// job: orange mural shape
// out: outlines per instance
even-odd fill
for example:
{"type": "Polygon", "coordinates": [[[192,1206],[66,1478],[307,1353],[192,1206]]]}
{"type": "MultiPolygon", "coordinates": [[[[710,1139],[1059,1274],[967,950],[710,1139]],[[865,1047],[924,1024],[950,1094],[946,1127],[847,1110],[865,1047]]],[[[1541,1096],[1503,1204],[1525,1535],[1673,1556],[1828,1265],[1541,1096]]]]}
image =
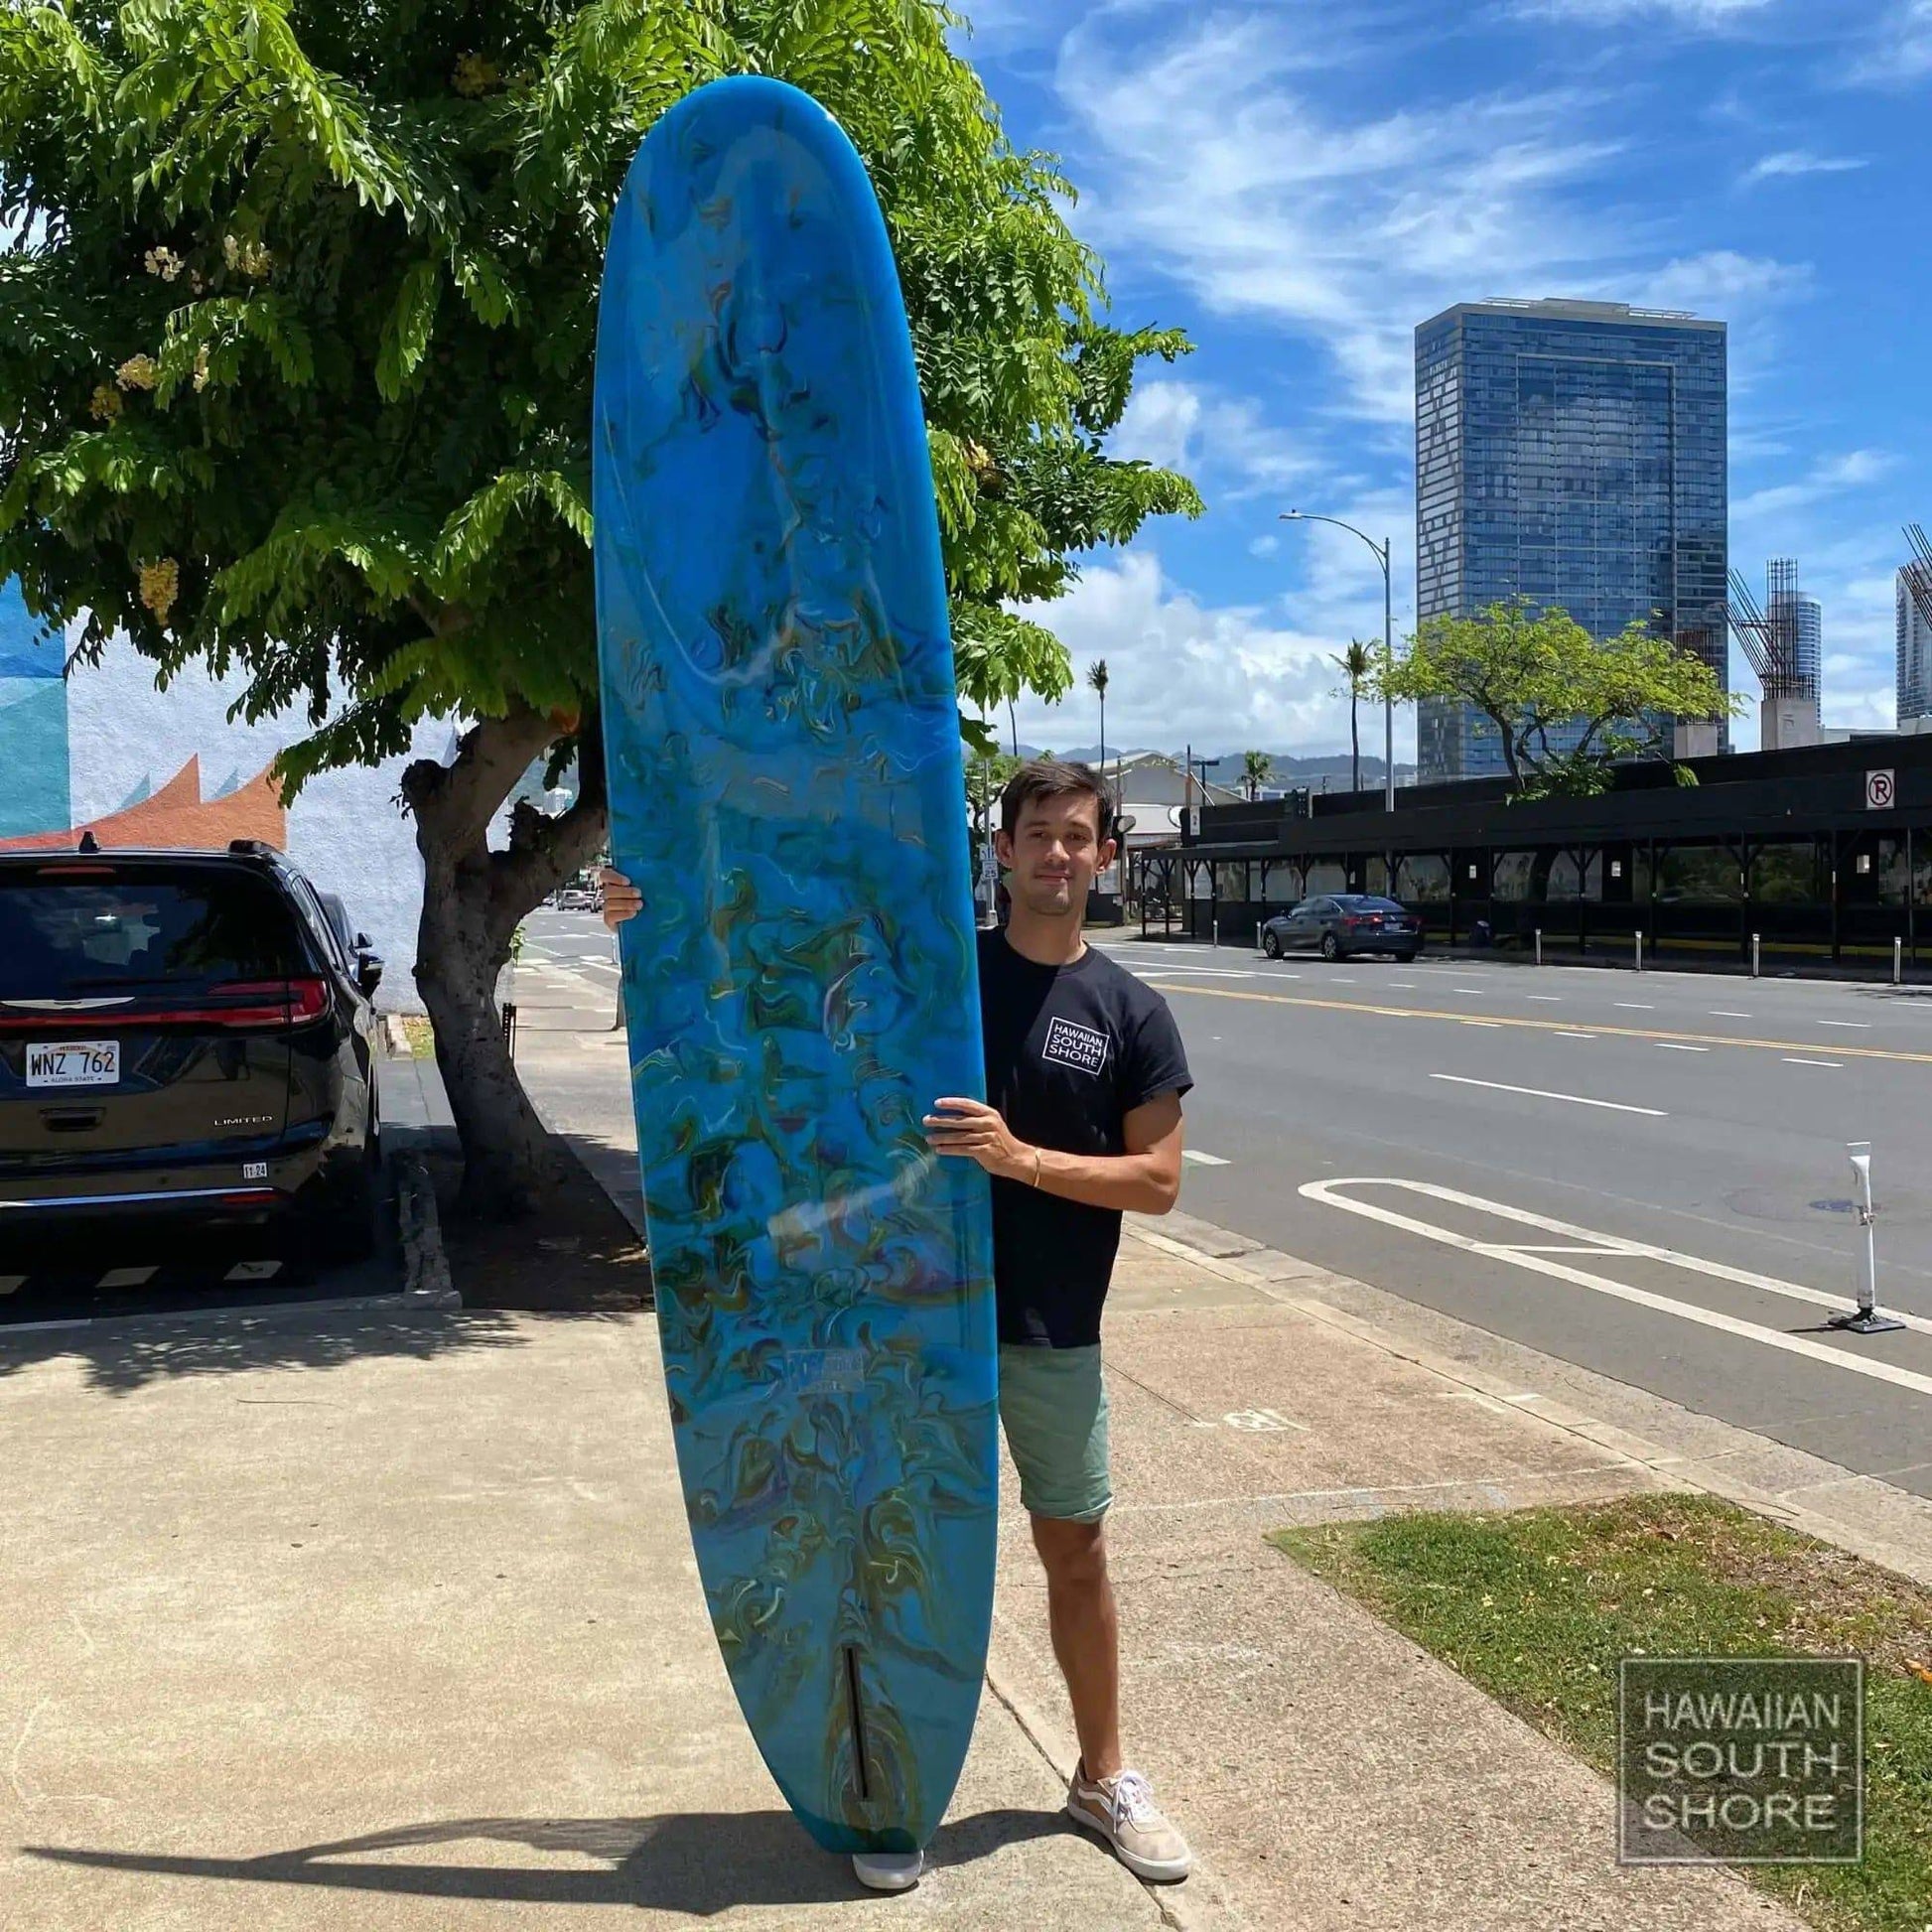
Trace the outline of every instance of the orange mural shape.
{"type": "Polygon", "coordinates": [[[268,766],[230,793],[209,801],[202,798],[200,759],[194,755],[161,789],[131,806],[65,831],[0,839],[0,851],[71,850],[88,831],[102,848],[216,849],[238,839],[260,840],[279,850],[287,851],[287,813],[268,766]]]}

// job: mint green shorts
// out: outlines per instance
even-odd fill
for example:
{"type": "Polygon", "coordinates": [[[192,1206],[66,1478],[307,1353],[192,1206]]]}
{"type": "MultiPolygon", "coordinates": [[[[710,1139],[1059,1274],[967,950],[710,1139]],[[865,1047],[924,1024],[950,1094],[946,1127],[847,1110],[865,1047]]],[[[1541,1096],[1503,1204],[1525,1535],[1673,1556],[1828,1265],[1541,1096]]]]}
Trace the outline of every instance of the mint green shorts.
{"type": "Polygon", "coordinates": [[[1032,1516],[1092,1523],[1104,1516],[1112,1501],[1109,1459],[1108,1407],[1099,1346],[1071,1349],[1004,1345],[999,1348],[1000,1406],[1007,1442],[1020,1476],[1022,1504],[1032,1516]]]}

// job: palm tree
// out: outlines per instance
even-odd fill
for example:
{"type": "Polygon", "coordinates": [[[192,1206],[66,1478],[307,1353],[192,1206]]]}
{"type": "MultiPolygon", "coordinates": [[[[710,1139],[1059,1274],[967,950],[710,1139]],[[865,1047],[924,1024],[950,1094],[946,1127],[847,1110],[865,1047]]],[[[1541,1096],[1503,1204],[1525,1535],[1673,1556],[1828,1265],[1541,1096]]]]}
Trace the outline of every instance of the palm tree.
{"type": "Polygon", "coordinates": [[[1357,792],[1361,789],[1358,715],[1359,700],[1366,690],[1375,667],[1376,651],[1373,645],[1358,639],[1352,639],[1345,650],[1331,658],[1342,671],[1350,701],[1351,735],[1351,789],[1357,792]]]}
{"type": "Polygon", "coordinates": [[[1251,803],[1257,799],[1260,786],[1266,782],[1272,771],[1272,758],[1264,752],[1251,750],[1243,754],[1244,777],[1251,803]]]}
{"type": "Polygon", "coordinates": [[[1100,739],[1099,769],[1104,779],[1106,762],[1105,750],[1105,699],[1109,681],[1109,674],[1106,660],[1102,658],[1091,663],[1087,672],[1087,682],[1097,695],[1099,701],[1100,721],[1100,739]]]}

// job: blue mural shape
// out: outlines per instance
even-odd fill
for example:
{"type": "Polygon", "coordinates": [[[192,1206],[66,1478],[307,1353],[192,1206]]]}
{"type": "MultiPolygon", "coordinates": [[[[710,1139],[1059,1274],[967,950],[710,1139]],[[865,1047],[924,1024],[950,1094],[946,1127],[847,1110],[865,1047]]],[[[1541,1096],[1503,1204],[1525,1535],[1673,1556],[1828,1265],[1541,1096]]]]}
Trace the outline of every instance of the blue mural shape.
{"type": "Polygon", "coordinates": [[[0,839],[60,831],[69,826],[69,755],[64,636],[58,629],[51,631],[30,616],[16,580],[0,583],[0,839]]]}
{"type": "Polygon", "coordinates": [[[658,1316],[682,1485],[714,1629],[747,1721],[786,1800],[819,1843],[834,1851],[909,1851],[927,1843],[951,1797],[975,1718],[991,1613],[997,1473],[994,1322],[988,1183],[976,1166],[934,1159],[918,1125],[936,1097],[984,1094],[956,694],[931,475],[908,332],[885,227],[859,157],[823,108],[780,82],[737,77],[701,88],[662,117],[637,153],[613,224],[600,319],[593,439],[599,624],[615,863],[641,886],[645,910],[623,930],[623,997],[658,1316]]]}

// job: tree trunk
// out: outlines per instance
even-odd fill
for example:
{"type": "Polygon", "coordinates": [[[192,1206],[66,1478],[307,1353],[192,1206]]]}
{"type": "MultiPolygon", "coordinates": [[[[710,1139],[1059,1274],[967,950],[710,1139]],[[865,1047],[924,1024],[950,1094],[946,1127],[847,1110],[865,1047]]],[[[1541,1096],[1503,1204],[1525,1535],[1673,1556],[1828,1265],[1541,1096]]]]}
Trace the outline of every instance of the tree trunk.
{"type": "Polygon", "coordinates": [[[560,736],[555,722],[521,708],[504,718],[483,720],[468,731],[452,765],[419,759],[403,773],[402,796],[414,819],[425,872],[415,979],[433,1024],[438,1062],[466,1160],[462,1206],[480,1218],[506,1218],[528,1210],[553,1174],[548,1135],[517,1079],[495,999],[495,984],[520,921],[564,879],[587,863],[603,841],[606,819],[602,743],[594,727],[579,740],[579,799],[565,813],[551,818],[523,800],[514,808],[507,850],[489,850],[488,831],[522,772],[560,736]]]}

